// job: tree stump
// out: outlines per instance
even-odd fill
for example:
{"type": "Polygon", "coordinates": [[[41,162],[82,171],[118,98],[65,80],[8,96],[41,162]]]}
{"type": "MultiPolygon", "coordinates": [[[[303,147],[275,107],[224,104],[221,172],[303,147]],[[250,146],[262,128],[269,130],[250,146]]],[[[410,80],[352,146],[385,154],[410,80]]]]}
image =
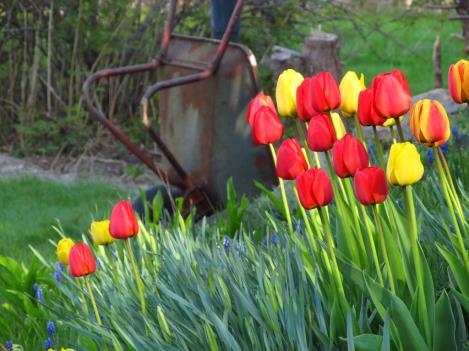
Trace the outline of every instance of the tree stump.
{"type": "Polygon", "coordinates": [[[342,75],[342,64],[340,60],[340,45],[337,35],[320,31],[315,31],[305,38],[302,54],[305,61],[305,74],[309,76],[317,73],[321,71],[330,71],[338,81],[340,80],[342,75]]]}

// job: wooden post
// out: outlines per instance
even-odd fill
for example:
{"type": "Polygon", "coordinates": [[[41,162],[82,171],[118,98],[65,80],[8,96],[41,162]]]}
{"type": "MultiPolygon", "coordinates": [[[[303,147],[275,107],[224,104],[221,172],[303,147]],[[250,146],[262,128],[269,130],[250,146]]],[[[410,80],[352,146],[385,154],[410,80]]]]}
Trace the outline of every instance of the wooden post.
{"type": "Polygon", "coordinates": [[[304,45],[302,55],[305,61],[305,75],[312,75],[322,71],[330,71],[338,81],[341,79],[342,73],[342,64],[340,60],[340,45],[337,35],[320,31],[313,31],[304,41],[304,45]]]}
{"type": "Polygon", "coordinates": [[[434,88],[441,88],[443,84],[442,79],[441,58],[441,47],[440,38],[439,34],[436,38],[433,48],[433,57],[434,79],[434,88]]]}

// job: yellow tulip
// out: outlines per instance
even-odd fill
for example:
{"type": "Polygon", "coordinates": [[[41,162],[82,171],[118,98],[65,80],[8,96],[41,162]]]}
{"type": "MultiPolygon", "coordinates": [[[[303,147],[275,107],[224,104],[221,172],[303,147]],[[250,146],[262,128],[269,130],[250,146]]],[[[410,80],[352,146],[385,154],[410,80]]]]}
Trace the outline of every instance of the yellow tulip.
{"type": "Polygon", "coordinates": [[[334,129],[336,133],[336,136],[338,140],[342,138],[346,134],[346,130],[344,125],[339,114],[337,113],[331,113],[331,117],[334,129]]]}
{"type": "Polygon", "coordinates": [[[276,88],[276,98],[277,108],[280,115],[287,117],[287,116],[294,117],[296,114],[297,109],[296,100],[296,91],[298,87],[304,79],[302,75],[298,72],[292,69],[288,69],[283,71],[278,78],[276,88]]]}
{"type": "Polygon", "coordinates": [[[115,240],[110,234],[109,229],[109,225],[110,221],[108,220],[104,220],[102,221],[94,221],[91,223],[90,230],[92,238],[95,243],[99,245],[104,245],[113,243],[115,240]]]}
{"type": "Polygon", "coordinates": [[[420,155],[415,146],[409,142],[405,142],[403,143],[394,143],[391,147],[386,171],[387,179],[391,184],[396,185],[404,186],[413,184],[419,181],[422,177],[424,172],[424,168],[420,158],[420,155]]]}
{"type": "Polygon", "coordinates": [[[340,92],[341,96],[341,103],[340,108],[344,115],[344,117],[351,117],[357,113],[358,107],[358,99],[360,92],[366,88],[364,80],[364,76],[362,73],[359,79],[356,73],[352,71],[348,71],[344,76],[341,81],[339,87],[340,92]]]}
{"type": "Polygon", "coordinates": [[[57,257],[58,261],[65,265],[68,265],[69,261],[69,254],[71,249],[74,245],[74,243],[72,239],[68,238],[64,238],[59,241],[57,245],[56,252],[57,257]]]}

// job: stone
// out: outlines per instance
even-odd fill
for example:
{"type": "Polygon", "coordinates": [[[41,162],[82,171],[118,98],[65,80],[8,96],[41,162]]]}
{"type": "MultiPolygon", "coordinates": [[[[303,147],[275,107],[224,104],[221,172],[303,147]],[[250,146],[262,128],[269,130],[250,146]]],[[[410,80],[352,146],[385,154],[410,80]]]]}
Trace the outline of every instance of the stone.
{"type": "Polygon", "coordinates": [[[289,68],[292,68],[297,71],[302,72],[304,71],[304,65],[305,67],[304,59],[300,52],[287,48],[279,46],[274,46],[270,59],[270,63],[269,66],[273,73],[275,81],[282,71],[289,68]]]}

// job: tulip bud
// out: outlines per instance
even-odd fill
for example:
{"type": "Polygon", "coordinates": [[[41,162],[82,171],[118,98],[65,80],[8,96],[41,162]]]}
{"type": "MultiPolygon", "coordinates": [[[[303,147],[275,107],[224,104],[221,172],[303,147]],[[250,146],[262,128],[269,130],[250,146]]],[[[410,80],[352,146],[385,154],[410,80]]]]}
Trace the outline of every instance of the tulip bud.
{"type": "Polygon", "coordinates": [[[311,105],[310,92],[312,77],[306,77],[297,89],[297,114],[299,119],[305,122],[309,121],[313,117],[319,113],[313,109],[311,105]]]}
{"type": "Polygon", "coordinates": [[[396,185],[404,186],[413,184],[417,182],[422,178],[424,171],[423,165],[420,159],[420,155],[414,145],[409,142],[405,142],[403,143],[394,143],[391,147],[386,171],[387,179],[391,184],[396,185]]]}
{"type": "Polygon", "coordinates": [[[357,113],[360,124],[364,126],[379,126],[383,125],[386,121],[390,121],[394,122],[394,119],[389,119],[389,120],[385,118],[380,116],[376,111],[374,107],[373,96],[373,92],[371,87],[360,92],[358,100],[358,108],[357,113]]]}
{"type": "Polygon", "coordinates": [[[313,117],[310,121],[308,127],[307,139],[308,147],[313,151],[320,152],[330,150],[336,140],[336,134],[332,123],[329,118],[330,117],[323,113],[313,117]]]}
{"type": "Polygon", "coordinates": [[[290,138],[284,140],[280,146],[277,155],[277,163],[276,170],[277,176],[283,179],[288,180],[294,180],[297,176],[303,172],[308,168],[307,163],[305,158],[301,147],[298,141],[294,138],[290,138]]]}
{"type": "Polygon", "coordinates": [[[433,146],[439,146],[445,143],[449,138],[451,134],[449,120],[446,111],[442,105],[436,100],[425,99],[417,102],[412,108],[410,116],[410,129],[415,138],[419,141],[430,147],[433,146]]]}
{"type": "Polygon", "coordinates": [[[360,203],[364,205],[369,205],[381,203],[386,199],[389,192],[389,187],[386,178],[385,172],[379,167],[372,166],[360,169],[355,173],[354,180],[354,187],[356,196],[360,203]]]}
{"type": "Polygon", "coordinates": [[[69,265],[69,257],[70,251],[74,244],[73,240],[69,238],[62,238],[57,244],[56,253],[58,261],[65,265],[69,265]]]}
{"type": "Polygon", "coordinates": [[[110,220],[104,220],[102,221],[94,221],[91,223],[90,230],[91,235],[94,242],[98,245],[104,245],[113,243],[116,240],[110,235],[109,228],[110,220]]]}
{"type": "Polygon", "coordinates": [[[260,108],[266,106],[270,108],[274,111],[276,110],[273,102],[271,97],[261,92],[256,95],[250,102],[248,106],[246,116],[246,120],[251,127],[253,122],[254,116],[260,108]]]}
{"type": "Polygon", "coordinates": [[[294,117],[297,111],[296,100],[296,92],[298,87],[304,79],[302,75],[298,72],[292,69],[288,69],[283,71],[278,78],[276,88],[276,100],[278,111],[281,116],[288,117],[286,116],[294,117]]]}
{"type": "Polygon", "coordinates": [[[96,269],[96,263],[92,252],[88,246],[84,243],[80,243],[75,245],[74,245],[70,251],[70,270],[71,274],[75,277],[79,277],[94,273],[96,269]]]}
{"type": "Polygon", "coordinates": [[[362,73],[359,79],[356,73],[352,71],[348,71],[344,76],[341,81],[339,87],[341,99],[340,109],[345,117],[351,117],[357,113],[358,107],[358,98],[361,91],[365,89],[364,75],[362,73]]]}
{"type": "Polygon", "coordinates": [[[319,112],[317,113],[326,112],[335,109],[339,106],[341,102],[341,98],[339,88],[335,79],[330,72],[319,72],[316,76],[312,77],[309,84],[309,93],[308,93],[312,110],[319,112]]]}
{"type": "Polygon", "coordinates": [[[139,230],[137,220],[133,211],[131,203],[127,201],[121,201],[116,204],[112,210],[109,227],[109,229],[111,236],[117,239],[126,239],[137,235],[139,230]]]}
{"type": "Polygon", "coordinates": [[[341,118],[339,114],[334,112],[330,114],[330,115],[334,128],[336,135],[336,137],[338,140],[344,137],[346,133],[346,130],[341,118]]]}
{"type": "Polygon", "coordinates": [[[381,117],[390,118],[397,118],[405,114],[409,111],[411,103],[411,96],[406,77],[404,75],[400,70],[393,70],[392,72],[379,75],[374,78],[372,83],[374,106],[377,112],[381,117]]]}
{"type": "Polygon", "coordinates": [[[455,102],[459,104],[469,102],[469,60],[460,59],[456,64],[452,64],[449,69],[448,76],[448,84],[451,96],[455,102]]]}
{"type": "Polygon", "coordinates": [[[252,126],[252,131],[253,139],[256,144],[266,144],[273,143],[282,138],[284,132],[284,128],[277,114],[274,110],[267,106],[261,106],[258,110],[254,116],[252,126]]]}
{"type": "Polygon", "coordinates": [[[354,176],[357,170],[368,166],[369,158],[366,149],[360,140],[347,133],[343,138],[337,141],[333,146],[332,153],[335,173],[340,177],[343,178],[354,176]]]}
{"type": "Polygon", "coordinates": [[[325,170],[321,168],[311,168],[299,175],[296,179],[296,186],[301,205],[306,209],[309,209],[329,205],[333,198],[333,193],[330,180],[325,170]]]}

